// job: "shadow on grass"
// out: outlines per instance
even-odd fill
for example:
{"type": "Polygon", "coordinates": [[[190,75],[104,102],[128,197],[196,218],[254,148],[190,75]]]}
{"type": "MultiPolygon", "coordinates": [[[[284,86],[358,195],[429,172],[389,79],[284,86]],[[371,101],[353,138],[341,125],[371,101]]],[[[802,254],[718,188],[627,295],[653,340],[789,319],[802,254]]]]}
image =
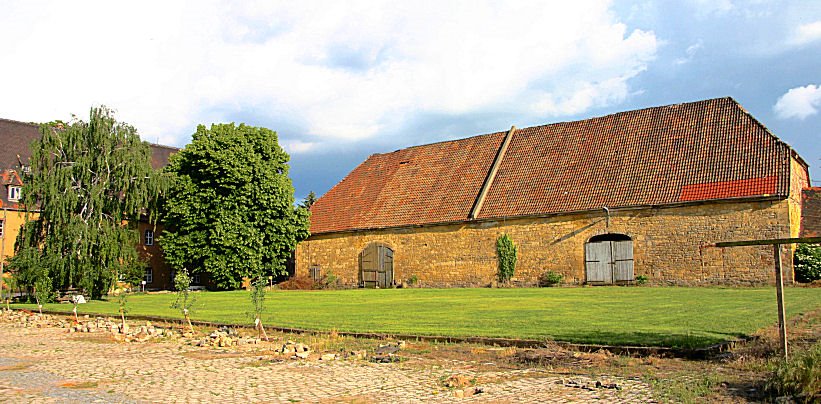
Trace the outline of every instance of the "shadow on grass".
{"type": "Polygon", "coordinates": [[[708,331],[684,334],[680,333],[645,332],[636,331],[614,332],[597,332],[582,334],[562,334],[555,337],[555,342],[567,342],[579,344],[604,345],[611,346],[659,347],[688,350],[708,348],[717,345],[736,341],[748,338],[748,335],[708,331]]]}

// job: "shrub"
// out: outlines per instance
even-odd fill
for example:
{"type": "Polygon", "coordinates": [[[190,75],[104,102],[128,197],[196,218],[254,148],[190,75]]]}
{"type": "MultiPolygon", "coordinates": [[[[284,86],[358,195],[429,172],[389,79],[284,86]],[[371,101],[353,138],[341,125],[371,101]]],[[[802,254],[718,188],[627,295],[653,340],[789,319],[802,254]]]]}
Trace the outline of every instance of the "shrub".
{"type": "Polygon", "coordinates": [[[337,276],[330,271],[328,271],[316,285],[321,289],[335,289],[339,287],[341,282],[338,276],[337,276]]]}
{"type": "Polygon", "coordinates": [[[418,279],[417,275],[411,275],[407,280],[407,284],[412,286],[418,283],[419,280],[418,279]]]}
{"type": "Polygon", "coordinates": [[[638,285],[643,285],[647,283],[648,279],[648,277],[643,275],[640,275],[635,278],[635,283],[638,285]]]}
{"type": "Polygon", "coordinates": [[[513,277],[517,258],[517,247],[510,237],[506,234],[502,234],[497,240],[498,270],[498,278],[500,282],[508,282],[513,277]]]}
{"type": "Polygon", "coordinates": [[[805,351],[793,353],[792,357],[787,361],[779,360],[773,367],[773,373],[766,386],[769,393],[781,396],[790,395],[799,402],[818,402],[821,398],[821,343],[817,343],[805,351]]]}
{"type": "Polygon", "coordinates": [[[799,244],[795,251],[794,262],[795,277],[797,281],[806,283],[821,279],[821,246],[808,244],[799,244]]]}
{"type": "Polygon", "coordinates": [[[317,288],[316,282],[311,278],[307,276],[293,276],[287,280],[276,285],[281,290],[311,290],[317,288]]]}
{"type": "Polygon", "coordinates": [[[551,271],[548,271],[541,275],[539,279],[539,286],[544,287],[552,287],[557,285],[561,283],[563,279],[563,275],[559,273],[551,271]]]}

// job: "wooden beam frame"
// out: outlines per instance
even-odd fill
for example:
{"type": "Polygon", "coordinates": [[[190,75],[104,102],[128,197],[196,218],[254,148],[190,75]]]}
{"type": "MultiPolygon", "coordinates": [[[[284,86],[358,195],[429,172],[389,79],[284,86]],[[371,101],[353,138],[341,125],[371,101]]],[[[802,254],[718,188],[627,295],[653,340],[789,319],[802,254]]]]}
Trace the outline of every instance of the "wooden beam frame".
{"type": "Polygon", "coordinates": [[[477,218],[485,200],[487,194],[494,180],[499,167],[505,155],[516,128],[514,125],[507,133],[500,147],[484,182],[479,194],[469,215],[469,219],[475,219],[477,218]]]}
{"type": "Polygon", "coordinates": [[[720,248],[731,247],[752,246],[773,245],[775,277],[778,311],[779,336],[781,348],[781,356],[786,361],[788,357],[788,348],[785,307],[784,303],[783,276],[781,250],[781,246],[785,244],[808,243],[821,243],[821,237],[800,237],[796,238],[769,239],[757,240],[750,240],[726,242],[721,242],[703,245],[702,247],[713,247],[720,248]]]}
{"type": "Polygon", "coordinates": [[[767,239],[761,240],[747,240],[743,241],[721,242],[704,245],[704,247],[730,247],[745,246],[768,245],[793,244],[798,243],[821,243],[821,237],[802,237],[800,238],[767,239]]]}

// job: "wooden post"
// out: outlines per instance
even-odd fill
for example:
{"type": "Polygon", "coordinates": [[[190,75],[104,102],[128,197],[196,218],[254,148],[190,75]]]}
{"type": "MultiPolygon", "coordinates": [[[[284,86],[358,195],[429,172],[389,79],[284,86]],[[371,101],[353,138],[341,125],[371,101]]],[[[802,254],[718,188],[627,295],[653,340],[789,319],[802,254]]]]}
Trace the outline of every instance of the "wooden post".
{"type": "Polygon", "coordinates": [[[783,280],[781,256],[781,244],[774,244],[773,246],[774,252],[776,284],[778,312],[779,336],[781,347],[781,353],[784,360],[786,361],[788,356],[787,339],[786,320],[783,291],[783,280]]]}

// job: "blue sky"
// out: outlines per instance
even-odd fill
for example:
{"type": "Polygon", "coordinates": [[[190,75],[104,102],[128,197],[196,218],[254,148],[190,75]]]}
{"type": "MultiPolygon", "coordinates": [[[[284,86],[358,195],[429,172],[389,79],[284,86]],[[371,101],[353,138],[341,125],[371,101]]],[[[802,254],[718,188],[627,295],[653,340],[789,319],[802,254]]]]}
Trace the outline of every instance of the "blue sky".
{"type": "Polygon", "coordinates": [[[145,140],[184,147],[198,124],[238,122],[275,129],[292,159],[291,174],[299,199],[312,190],[321,195],[369,155],[415,145],[520,127],[585,118],[644,107],[731,96],[807,160],[815,177],[821,178],[821,1],[691,1],[589,1],[567,2],[519,1],[319,2],[141,2],[127,5],[114,2],[3,1],[0,19],[0,91],[0,113],[2,118],[39,122],[85,115],[90,106],[104,104],[117,110],[118,118],[136,126],[145,140]]]}

